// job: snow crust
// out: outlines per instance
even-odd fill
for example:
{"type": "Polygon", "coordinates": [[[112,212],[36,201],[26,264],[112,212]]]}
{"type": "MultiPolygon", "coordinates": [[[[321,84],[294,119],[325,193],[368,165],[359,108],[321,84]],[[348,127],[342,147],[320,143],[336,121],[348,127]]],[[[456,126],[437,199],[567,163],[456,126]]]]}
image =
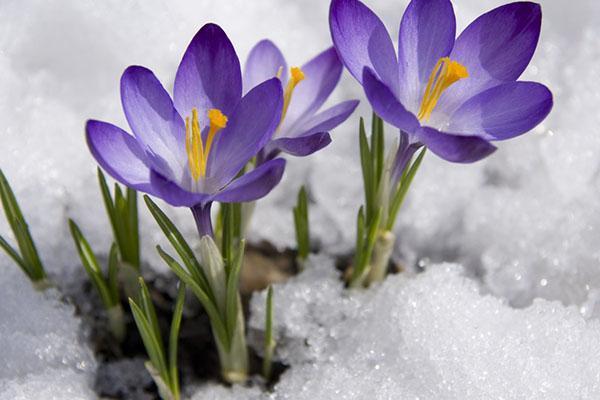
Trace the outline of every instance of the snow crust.
{"type": "Polygon", "coordinates": [[[29,280],[15,266],[1,262],[0,287],[0,359],[2,366],[0,373],[0,400],[55,399],[92,399],[96,396],[90,388],[93,383],[96,364],[93,355],[84,338],[80,337],[80,321],[73,315],[74,307],[65,304],[60,295],[55,289],[42,293],[34,290],[29,280]]]}
{"type": "MultiPolygon", "coordinates": [[[[455,264],[435,264],[418,276],[392,275],[380,286],[368,291],[344,293],[339,278],[332,273],[332,262],[321,257],[312,260],[306,272],[286,283],[275,287],[275,324],[280,342],[277,349],[279,358],[292,366],[282,377],[271,395],[262,398],[281,399],[501,399],[594,399],[600,397],[600,321],[586,321],[575,307],[566,307],[558,302],[539,299],[524,309],[514,309],[505,301],[491,295],[482,295],[478,283],[464,276],[463,268],[455,264]]],[[[264,293],[253,298],[251,327],[261,331],[264,323],[264,293]]],[[[257,398],[251,390],[248,395],[234,398],[257,398]]]]}

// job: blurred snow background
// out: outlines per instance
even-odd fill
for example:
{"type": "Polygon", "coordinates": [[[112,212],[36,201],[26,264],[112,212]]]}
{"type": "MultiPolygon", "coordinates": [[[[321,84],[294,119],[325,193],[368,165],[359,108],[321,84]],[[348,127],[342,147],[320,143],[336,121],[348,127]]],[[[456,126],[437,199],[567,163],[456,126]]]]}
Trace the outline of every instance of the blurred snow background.
{"type": "MultiPolygon", "coordinates": [[[[184,48],[198,28],[209,20],[221,24],[234,42],[242,63],[254,42],[268,36],[282,48],[290,64],[301,64],[330,44],[327,20],[328,0],[203,0],[199,1],[117,0],[2,0],[0,8],[0,165],[14,188],[49,272],[64,277],[80,268],[65,222],[69,216],[78,222],[97,252],[108,251],[111,236],[95,178],[96,167],[84,144],[83,127],[87,118],[105,119],[126,128],[118,93],[120,73],[130,64],[140,64],[151,68],[169,89],[184,48]]],[[[478,284],[480,291],[490,293],[517,307],[527,307],[536,296],[574,306],[594,326],[595,338],[600,339],[596,324],[600,309],[600,136],[597,128],[600,124],[600,69],[597,64],[600,54],[600,4],[592,0],[563,1],[545,0],[542,37],[535,57],[523,78],[541,81],[554,91],[555,107],[549,118],[534,132],[502,145],[495,155],[475,165],[464,166],[448,164],[428,155],[401,214],[395,255],[411,272],[441,261],[459,262],[478,284]]],[[[350,250],[354,239],[355,214],[362,199],[356,140],[357,117],[371,115],[365,100],[354,116],[334,132],[333,145],[309,159],[291,160],[283,182],[268,198],[258,204],[250,240],[266,239],[281,247],[294,247],[291,210],[299,185],[308,184],[313,203],[311,210],[313,237],[325,252],[342,255],[350,250]]],[[[478,326],[479,314],[468,311],[480,303],[495,302],[488,297],[479,298],[470,284],[448,272],[445,284],[440,283],[439,302],[457,303],[453,313],[462,314],[466,326],[478,326]],[[469,301],[455,297],[466,289],[469,301]]],[[[568,324],[585,324],[556,303],[544,303],[542,315],[552,306],[560,317],[536,319],[537,305],[521,314],[503,307],[499,312],[532,324],[560,335],[568,324]]],[[[157,270],[167,272],[153,251],[162,234],[141,205],[144,259],[157,270]]],[[[479,14],[504,2],[497,0],[462,0],[454,2],[460,30],[479,14]]],[[[395,38],[406,0],[366,1],[381,15],[395,38]]],[[[357,83],[346,75],[331,101],[364,97],[357,83]]],[[[186,209],[170,212],[190,236],[195,231],[186,209]]],[[[0,315],[0,329],[11,329],[17,308],[7,308],[6,315],[0,315]]],[[[2,290],[0,302],[19,301],[23,291],[2,290]]],[[[409,329],[403,340],[422,340],[410,336],[409,322],[393,319],[403,329],[409,329]]],[[[1,253],[0,266],[10,271],[17,268],[1,253]]],[[[598,356],[598,350],[583,340],[578,347],[598,356]]],[[[37,332],[32,320],[13,329],[37,332]]],[[[439,342],[423,347],[428,352],[452,344],[439,342]]],[[[423,292],[437,275],[433,271],[430,278],[421,278],[423,292]]],[[[21,379],[31,371],[24,371],[1,378],[21,379]]],[[[0,234],[7,235],[10,229],[0,217],[0,234]]],[[[480,313],[494,313],[498,306],[480,308],[480,313]]],[[[470,359],[457,362],[477,368],[470,359]]],[[[433,335],[435,326],[423,325],[433,335]]],[[[406,312],[402,318],[419,317],[406,312]]],[[[437,309],[445,322],[445,310],[437,309]]],[[[450,392],[437,398],[453,398],[450,392]]]]}

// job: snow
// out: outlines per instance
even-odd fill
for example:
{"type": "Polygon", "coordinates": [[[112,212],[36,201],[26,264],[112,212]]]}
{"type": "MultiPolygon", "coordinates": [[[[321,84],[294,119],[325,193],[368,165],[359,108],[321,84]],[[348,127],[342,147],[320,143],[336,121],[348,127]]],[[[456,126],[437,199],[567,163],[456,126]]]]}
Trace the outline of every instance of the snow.
{"type": "MultiPolygon", "coordinates": [[[[280,248],[295,247],[291,208],[302,183],[310,190],[312,239],[324,254],[302,275],[276,290],[276,317],[279,328],[278,357],[291,365],[271,396],[275,399],[330,398],[417,398],[421,399],[486,398],[598,398],[598,318],[600,314],[600,153],[599,75],[600,3],[590,0],[565,3],[543,0],[543,31],[537,53],[523,78],[548,84],[555,96],[555,107],[549,118],[532,133],[499,145],[499,151],[487,160],[470,166],[449,164],[428,153],[398,221],[395,257],[409,273],[402,277],[393,277],[369,293],[346,295],[328,256],[347,255],[353,246],[355,218],[362,195],[356,136],[358,116],[371,116],[360,87],[346,73],[330,102],[359,97],[363,103],[351,119],[333,132],[333,145],[308,159],[290,159],[283,183],[257,206],[249,240],[268,240],[280,248]],[[461,268],[435,264],[448,261],[465,266],[461,268]],[[412,276],[425,267],[426,273],[412,276]]],[[[98,253],[107,253],[112,238],[95,177],[96,166],[85,145],[83,129],[86,118],[104,119],[126,127],[118,95],[119,76],[128,65],[139,64],[153,69],[168,89],[172,87],[175,70],[185,46],[199,27],[209,21],[220,23],[231,37],[242,60],[256,41],[268,36],[282,48],[290,64],[301,64],[330,44],[326,1],[236,0],[220,1],[92,0],[5,0],[0,3],[0,165],[14,188],[46,266],[59,287],[80,267],[65,221],[74,217],[98,253]]],[[[0,398],[91,398],[90,383],[96,367],[90,350],[79,337],[79,322],[56,292],[44,295],[34,292],[9,259],[0,252],[0,359],[6,366],[0,374],[0,398]]],[[[143,257],[147,268],[169,273],[154,251],[155,243],[165,243],[162,234],[140,201],[143,257]]],[[[499,0],[464,0],[454,3],[460,28],[484,11],[503,3],[499,0]]],[[[407,1],[370,1],[366,2],[377,11],[396,38],[398,22],[407,1]]],[[[261,398],[260,390],[208,385],[200,398],[261,398]]],[[[196,232],[187,210],[164,208],[189,238],[196,232]]],[[[256,297],[252,325],[259,332],[262,298],[256,297]]],[[[0,235],[11,237],[5,218],[0,218],[0,235]]],[[[396,133],[388,128],[388,142],[396,133]]]]}
{"type": "MultiPolygon", "coordinates": [[[[435,264],[417,276],[401,275],[391,276],[380,286],[368,291],[351,292],[343,296],[340,280],[331,274],[331,262],[316,258],[302,275],[274,288],[276,329],[280,337],[294,339],[278,343],[277,354],[292,366],[281,378],[270,398],[275,399],[467,399],[596,399],[600,394],[600,321],[586,321],[575,308],[539,299],[525,309],[515,309],[493,295],[482,295],[476,282],[464,276],[462,267],[454,264],[435,264]]],[[[264,293],[253,298],[251,327],[261,331],[264,321],[264,293]]]]}
{"type": "Polygon", "coordinates": [[[5,400],[41,398],[46,399],[94,399],[92,388],[96,364],[90,348],[86,344],[85,339],[81,337],[79,320],[73,315],[74,307],[65,304],[60,295],[55,289],[42,293],[34,290],[29,280],[15,266],[2,263],[0,278],[0,358],[3,367],[0,373],[0,399],[5,400]]]}

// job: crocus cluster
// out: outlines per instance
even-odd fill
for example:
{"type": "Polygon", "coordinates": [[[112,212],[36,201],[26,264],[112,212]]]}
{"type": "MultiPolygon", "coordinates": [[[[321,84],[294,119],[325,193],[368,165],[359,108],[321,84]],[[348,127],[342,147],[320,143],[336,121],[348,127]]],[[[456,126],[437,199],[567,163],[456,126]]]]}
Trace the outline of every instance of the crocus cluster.
{"type": "Polygon", "coordinates": [[[91,120],[86,125],[87,140],[92,153],[100,165],[115,179],[129,187],[160,198],[172,205],[189,207],[194,214],[200,235],[213,235],[209,209],[214,201],[229,203],[253,201],[266,195],[281,180],[286,161],[275,157],[282,151],[299,156],[309,155],[330,143],[328,131],[341,123],[352,113],[358,101],[347,101],[324,111],[318,112],[339,81],[342,66],[333,47],[326,50],[301,68],[293,67],[288,78],[287,65],[280,51],[269,41],[262,41],[251,51],[243,78],[238,57],[231,42],[223,30],[215,24],[207,24],[195,35],[184,54],[175,76],[173,96],[169,94],[150,70],[140,66],[132,66],[126,69],[121,79],[121,96],[123,109],[133,135],[110,123],[91,120]],[[246,173],[241,173],[255,156],[257,161],[246,173]]]}
{"type": "MultiPolygon", "coordinates": [[[[233,45],[219,25],[207,24],[200,29],[186,49],[175,76],[173,94],[168,92],[149,68],[129,66],[121,76],[121,103],[132,134],[108,122],[88,120],[86,130],[88,146],[100,166],[118,181],[130,188],[159,198],[174,206],[191,208],[200,236],[199,258],[161,209],[146,195],[146,204],[180,257],[181,263],[158,247],[161,257],[197,297],[209,316],[219,355],[224,379],[233,383],[247,380],[249,362],[245,339],[245,322],[238,284],[243,255],[240,203],[252,202],[268,194],[281,181],[285,166],[283,155],[308,156],[331,143],[330,131],[346,120],[356,110],[358,100],[347,100],[324,109],[324,105],[339,82],[344,66],[362,86],[374,113],[370,147],[361,121],[359,134],[366,205],[358,214],[357,249],[350,287],[365,285],[385,277],[395,241],[392,224],[427,149],[441,158],[456,163],[473,163],[495,152],[494,142],[510,139],[533,129],[549,114],[553,104],[552,94],[543,84],[518,80],[533,56],[540,35],[541,9],[536,3],[520,2],[504,5],[478,17],[456,38],[456,21],[451,0],[411,0],[401,20],[397,49],[382,21],[360,0],[331,0],[329,20],[333,45],[302,65],[290,67],[275,43],[264,39],[251,49],[243,71],[233,45]],[[384,120],[400,132],[397,146],[385,160],[384,120]],[[210,209],[213,202],[221,202],[220,235],[214,235],[210,209]]],[[[151,358],[153,375],[165,398],[179,398],[176,356],[167,363],[158,328],[151,323],[155,316],[143,281],[140,307],[132,300],[131,308],[151,358]]],[[[301,259],[309,253],[307,194],[302,189],[294,215],[301,259]]],[[[104,181],[103,192],[108,209],[133,204],[125,213],[111,213],[111,221],[130,218],[137,229],[137,210],[133,198],[116,191],[114,205],[104,181]]],[[[170,344],[174,354],[186,289],[180,288],[170,344]]],[[[44,278],[10,247],[0,237],[0,245],[38,279],[44,278]]],[[[83,259],[89,247],[74,223],[72,229],[83,259]]],[[[111,286],[98,279],[99,291],[117,292],[116,281],[109,279],[111,286]]],[[[117,267],[117,249],[128,248],[117,240],[112,253],[113,273],[117,267]]],[[[270,360],[274,344],[268,338],[264,358],[270,360]]],[[[137,230],[114,229],[123,238],[130,230],[137,241],[137,230]]],[[[118,296],[106,296],[107,306],[119,303],[118,296]]],[[[13,204],[12,195],[4,189],[3,202],[13,204]]],[[[98,275],[99,268],[94,260],[87,270],[98,275]]],[[[25,248],[32,239],[21,235],[25,248]]],[[[267,360],[263,370],[271,370],[267,360]]]]}

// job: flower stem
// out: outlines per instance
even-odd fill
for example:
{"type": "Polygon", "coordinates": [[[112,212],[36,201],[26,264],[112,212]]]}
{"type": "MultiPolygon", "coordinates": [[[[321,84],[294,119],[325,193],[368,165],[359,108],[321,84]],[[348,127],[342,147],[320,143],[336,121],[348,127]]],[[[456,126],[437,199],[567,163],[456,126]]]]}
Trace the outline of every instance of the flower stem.
{"type": "Polygon", "coordinates": [[[383,281],[386,275],[396,237],[392,231],[386,230],[378,233],[373,250],[370,262],[369,272],[366,279],[365,285],[368,286],[373,283],[383,281]]]}
{"type": "Polygon", "coordinates": [[[213,237],[213,230],[211,216],[211,210],[212,202],[204,204],[199,204],[191,208],[192,213],[194,217],[196,223],[200,238],[207,235],[213,237]]]}

